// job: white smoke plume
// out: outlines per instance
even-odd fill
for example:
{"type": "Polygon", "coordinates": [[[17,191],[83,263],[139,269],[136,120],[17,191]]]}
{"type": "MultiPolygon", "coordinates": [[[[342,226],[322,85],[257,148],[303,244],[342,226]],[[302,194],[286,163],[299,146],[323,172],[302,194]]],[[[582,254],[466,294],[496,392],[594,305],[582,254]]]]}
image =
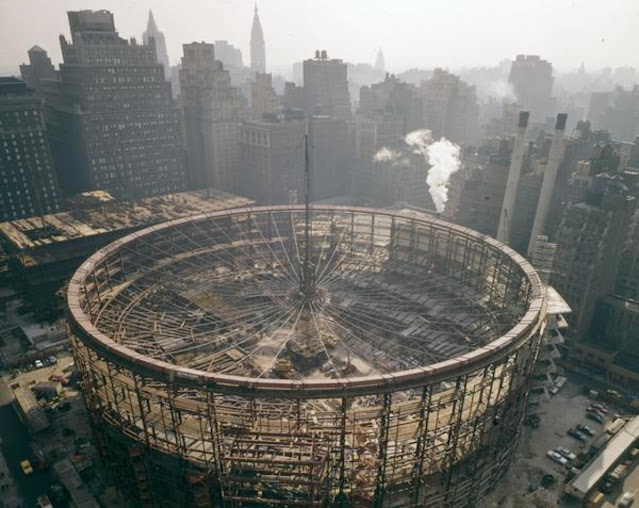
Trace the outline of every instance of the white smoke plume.
{"type": "Polygon", "coordinates": [[[373,159],[378,162],[390,162],[392,166],[406,166],[410,165],[410,161],[401,150],[396,150],[390,149],[386,147],[383,147],[377,151],[374,156],[373,159]]]}
{"type": "Polygon", "coordinates": [[[518,99],[513,86],[510,82],[504,80],[491,82],[488,86],[488,95],[502,101],[517,102],[518,99]]]}
{"type": "Polygon", "coordinates": [[[390,149],[386,147],[382,147],[374,156],[374,160],[380,162],[386,162],[394,160],[400,156],[399,152],[390,149]]]}
{"type": "Polygon", "coordinates": [[[437,212],[442,212],[447,201],[448,197],[448,185],[451,175],[460,169],[460,147],[443,137],[437,141],[433,141],[431,130],[421,129],[407,134],[405,138],[406,143],[412,148],[414,152],[422,155],[431,166],[426,181],[429,186],[429,191],[435,205],[437,212]]]}

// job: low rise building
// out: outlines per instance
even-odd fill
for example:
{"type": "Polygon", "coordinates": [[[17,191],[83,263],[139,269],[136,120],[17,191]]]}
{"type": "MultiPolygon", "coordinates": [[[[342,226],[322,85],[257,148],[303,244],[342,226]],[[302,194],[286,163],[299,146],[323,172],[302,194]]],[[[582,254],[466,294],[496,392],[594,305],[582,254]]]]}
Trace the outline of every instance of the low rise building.
{"type": "Polygon", "coordinates": [[[126,234],[151,225],[196,214],[250,205],[254,201],[215,189],[200,190],[141,199],[136,201],[117,201],[104,192],[83,194],[69,211],[35,218],[21,219],[0,224],[0,241],[9,259],[10,275],[14,285],[38,315],[46,315],[57,307],[55,295],[80,263],[99,248],[126,234]]]}

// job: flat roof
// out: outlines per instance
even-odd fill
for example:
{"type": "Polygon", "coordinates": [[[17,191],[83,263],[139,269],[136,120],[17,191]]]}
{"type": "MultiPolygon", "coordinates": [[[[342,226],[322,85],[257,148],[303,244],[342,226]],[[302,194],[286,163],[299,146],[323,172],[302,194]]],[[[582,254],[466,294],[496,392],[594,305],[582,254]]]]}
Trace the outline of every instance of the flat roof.
{"type": "Polygon", "coordinates": [[[565,300],[561,296],[554,288],[550,286],[546,286],[546,294],[548,305],[548,314],[554,315],[557,314],[564,314],[571,313],[572,310],[565,300]]]}
{"type": "Polygon", "coordinates": [[[70,253],[57,253],[41,248],[64,244],[69,241],[120,231],[133,230],[159,223],[198,214],[251,205],[255,201],[216,189],[209,189],[171,194],[137,200],[133,202],[105,200],[93,206],[77,206],[69,211],[37,217],[33,217],[0,223],[0,235],[9,243],[8,248],[15,252],[25,266],[34,266],[57,260],[58,257],[69,257],[70,253]]]}
{"type": "Polygon", "coordinates": [[[595,457],[593,461],[578,475],[567,485],[566,492],[583,500],[588,494],[607,472],[633,444],[639,437],[639,414],[629,421],[608,443],[595,457]]]}

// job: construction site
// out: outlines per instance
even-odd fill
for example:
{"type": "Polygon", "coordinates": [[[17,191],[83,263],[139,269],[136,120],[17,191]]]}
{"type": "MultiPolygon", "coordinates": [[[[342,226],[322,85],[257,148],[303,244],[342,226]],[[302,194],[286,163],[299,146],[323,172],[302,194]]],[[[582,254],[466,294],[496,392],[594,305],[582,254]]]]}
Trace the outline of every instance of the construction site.
{"type": "Polygon", "coordinates": [[[547,316],[546,290],[531,265],[513,250],[487,236],[428,216],[376,209],[306,205],[236,208],[181,218],[134,232],[100,249],[80,266],[69,283],[66,308],[70,339],[100,453],[123,492],[137,507],[240,507],[285,506],[320,507],[474,507],[493,488],[508,468],[518,441],[547,316]]]}

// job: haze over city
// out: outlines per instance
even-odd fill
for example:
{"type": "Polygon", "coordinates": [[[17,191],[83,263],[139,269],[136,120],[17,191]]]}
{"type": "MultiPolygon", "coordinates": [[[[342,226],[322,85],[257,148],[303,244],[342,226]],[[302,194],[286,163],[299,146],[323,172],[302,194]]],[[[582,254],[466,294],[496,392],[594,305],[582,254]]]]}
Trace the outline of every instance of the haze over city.
{"type": "MultiPolygon", "coordinates": [[[[399,72],[411,68],[491,66],[515,54],[541,54],[561,70],[574,70],[584,62],[588,70],[638,64],[635,48],[639,47],[639,4],[632,0],[543,0],[532,2],[505,0],[472,1],[468,0],[431,1],[341,0],[261,0],[258,4],[264,30],[268,34],[269,60],[274,70],[281,73],[290,72],[290,64],[302,60],[319,47],[349,62],[373,62],[378,47],[383,48],[390,72],[399,72]]],[[[227,40],[247,53],[253,0],[188,0],[177,5],[171,0],[138,1],[124,0],[59,0],[52,2],[37,0],[0,0],[0,69],[11,69],[24,60],[24,53],[34,42],[47,49],[54,62],[60,62],[58,34],[69,34],[64,11],[83,9],[110,9],[114,14],[121,37],[140,37],[148,10],[153,9],[157,22],[165,33],[171,64],[178,63],[182,43],[196,41],[227,40]]]]}
{"type": "Polygon", "coordinates": [[[0,0],[0,508],[629,508],[639,502],[639,2],[627,0],[450,0],[446,1],[162,0],[0,0]]]}

